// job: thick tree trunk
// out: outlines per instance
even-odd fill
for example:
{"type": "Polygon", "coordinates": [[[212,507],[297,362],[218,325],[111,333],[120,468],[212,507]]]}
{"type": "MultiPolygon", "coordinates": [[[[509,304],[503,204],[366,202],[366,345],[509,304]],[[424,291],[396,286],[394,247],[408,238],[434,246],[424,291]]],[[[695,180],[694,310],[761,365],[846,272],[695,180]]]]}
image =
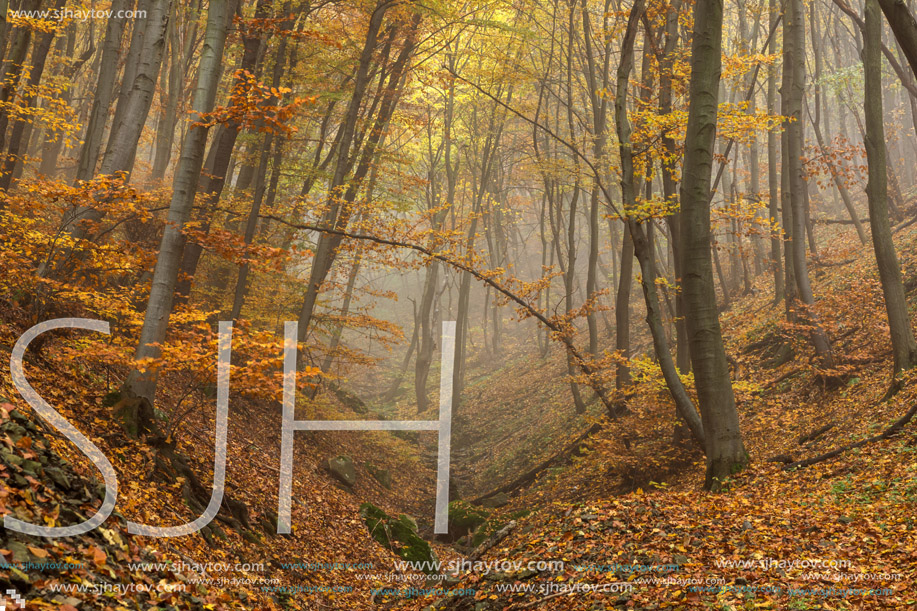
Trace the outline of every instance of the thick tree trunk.
{"type": "Polygon", "coordinates": [[[903,0],[879,0],[879,4],[901,49],[908,61],[914,74],[917,75],[917,22],[908,8],[907,3],[903,0]]]}
{"type": "MultiPolygon", "coordinates": [[[[100,168],[100,174],[109,175],[119,172],[131,173],[135,160],[138,144],[149,113],[164,52],[166,31],[169,20],[170,0],[150,0],[150,5],[146,20],[135,22],[135,26],[144,25],[135,30],[134,37],[140,36],[139,57],[126,93],[122,86],[122,94],[119,98],[115,121],[100,168]]],[[[125,72],[131,67],[129,57],[125,72]]]]}
{"type": "MultiPolygon", "coordinates": [[[[134,164],[138,146],[152,102],[165,45],[165,34],[169,19],[170,0],[149,0],[146,20],[136,22],[117,106],[108,142],[99,171],[103,175],[113,175],[123,173],[128,179],[134,164]]],[[[88,207],[80,207],[65,216],[63,225],[69,229],[75,239],[85,239],[88,234],[88,225],[79,221],[99,221],[104,215],[101,211],[88,207]]],[[[87,170],[91,174],[95,161],[87,157],[87,170]]],[[[100,120],[104,123],[107,117],[103,115],[100,120]]]]}
{"type": "Polygon", "coordinates": [[[864,109],[866,132],[865,146],[868,160],[868,181],[866,190],[869,206],[871,231],[879,273],[884,295],[890,330],[893,354],[893,375],[917,365],[917,342],[911,329],[906,296],[892,238],[887,206],[887,191],[886,156],[881,75],[881,40],[882,22],[877,0],[866,0],[865,7],[864,53],[864,109]]]}
{"type": "Polygon", "coordinates": [[[689,107],[681,190],[682,236],[684,246],[684,290],[689,343],[706,443],[706,469],[705,488],[719,491],[725,479],[747,465],[748,456],[743,445],[734,396],[718,318],[714,288],[710,246],[710,185],[718,105],[718,95],[721,67],[723,5],[721,0],[697,0],[695,8],[689,98],[689,107]]]}
{"type": "MultiPolygon", "coordinates": [[[[184,242],[182,230],[189,218],[202,168],[208,129],[201,125],[191,125],[187,132],[176,172],[167,223],[161,241],[138,347],[134,359],[155,358],[161,354],[158,345],[165,340],[184,242]]],[[[193,101],[193,110],[198,116],[211,112],[214,106],[229,23],[238,0],[230,0],[226,2],[212,2],[208,8],[207,25],[198,73],[198,82],[193,101]]],[[[155,368],[141,372],[134,368],[123,385],[127,395],[145,399],[153,405],[157,380],[155,368]]]]}

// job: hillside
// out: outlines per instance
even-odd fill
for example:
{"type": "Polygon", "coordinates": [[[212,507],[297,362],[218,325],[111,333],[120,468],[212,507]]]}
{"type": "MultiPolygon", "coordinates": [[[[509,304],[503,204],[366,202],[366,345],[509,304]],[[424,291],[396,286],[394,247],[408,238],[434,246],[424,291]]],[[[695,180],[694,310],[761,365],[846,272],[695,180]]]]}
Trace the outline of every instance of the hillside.
{"type": "MultiPolygon", "coordinates": [[[[743,299],[722,316],[737,370],[734,375],[752,466],[729,481],[727,493],[703,493],[703,455],[689,444],[671,445],[674,422],[671,404],[650,363],[625,416],[609,421],[596,406],[584,417],[573,414],[557,354],[542,361],[521,346],[500,369],[484,368],[470,382],[453,465],[466,500],[488,493],[562,452],[529,483],[509,493],[505,507],[487,508],[489,533],[515,519],[516,526],[478,561],[563,561],[562,571],[467,571],[449,587],[476,591],[436,605],[437,596],[420,596],[411,604],[396,596],[371,596],[374,587],[408,588],[391,580],[397,557],[372,539],[358,509],[367,500],[390,512],[414,514],[429,538],[434,483],[430,434],[352,433],[296,433],[293,537],[274,534],[280,417],[276,403],[240,399],[231,401],[227,492],[248,507],[248,525],[219,520],[207,535],[152,540],[126,534],[125,519],[165,525],[194,517],[181,498],[181,482],[154,477],[154,451],[111,426],[104,373],[72,359],[59,336],[26,359],[30,383],[112,459],[121,481],[117,513],[93,534],[49,541],[7,533],[1,546],[8,563],[75,563],[79,570],[9,570],[5,578],[37,608],[66,604],[76,608],[285,608],[418,608],[485,609],[523,608],[594,609],[598,605],[640,609],[675,607],[837,609],[908,608],[917,566],[913,509],[917,494],[914,454],[917,439],[910,424],[889,439],[868,444],[807,468],[785,471],[784,466],[878,434],[916,404],[917,388],[910,383],[886,402],[888,343],[881,341],[883,314],[873,267],[862,251],[841,243],[822,255],[818,286],[836,335],[843,336],[845,384],[832,390],[819,384],[804,343],[795,358],[777,367],[768,366],[769,352],[782,312],[764,296],[743,299]],[[337,484],[322,464],[340,453],[353,457],[358,476],[352,488],[337,484]],[[630,583],[633,589],[612,594],[561,591],[608,583],[630,583]],[[183,592],[124,592],[157,585],[188,586],[183,592]],[[391,490],[367,472],[367,464],[391,473],[391,490]],[[849,563],[844,569],[812,570],[812,561],[849,563]],[[62,584],[93,584],[86,592],[54,592],[62,584]],[[602,428],[574,446],[567,446],[593,423],[602,428]],[[213,570],[217,562],[249,567],[226,571],[213,570]],[[718,586],[721,592],[691,591],[691,585],[718,586]],[[336,569],[283,568],[297,563],[336,569]]],[[[104,492],[92,467],[74,447],[34,417],[5,375],[3,388],[4,474],[2,512],[31,521],[63,526],[91,513],[104,492]]],[[[179,446],[206,484],[212,469],[213,408],[188,416],[194,442],[179,446]]],[[[312,418],[362,418],[327,393],[299,401],[312,418]]],[[[10,301],[3,322],[4,344],[9,347],[24,326],[20,308],[10,301]]],[[[440,561],[471,557],[463,540],[457,548],[434,543],[440,561]]],[[[913,231],[899,235],[905,266],[917,261],[913,231]]]]}
{"type": "Polygon", "coordinates": [[[568,0],[0,0],[0,553],[0,611],[232,611],[799,610],[917,610],[917,21],[914,0],[568,0]]]}

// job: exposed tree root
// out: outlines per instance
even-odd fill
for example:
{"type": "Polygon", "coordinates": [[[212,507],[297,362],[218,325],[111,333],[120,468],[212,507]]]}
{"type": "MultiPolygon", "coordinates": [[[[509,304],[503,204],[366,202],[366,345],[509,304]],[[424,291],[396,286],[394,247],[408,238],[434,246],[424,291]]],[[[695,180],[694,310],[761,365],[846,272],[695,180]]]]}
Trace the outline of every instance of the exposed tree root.
{"type": "Polygon", "coordinates": [[[814,457],[791,463],[785,466],[783,470],[792,470],[797,468],[801,468],[813,465],[835,457],[847,451],[867,445],[874,442],[890,438],[899,432],[905,425],[909,423],[917,412],[917,405],[914,405],[901,417],[880,434],[842,447],[814,457]]]}
{"type": "MultiPolygon", "coordinates": [[[[205,486],[191,468],[185,455],[178,450],[174,440],[170,440],[160,431],[156,422],[154,409],[146,398],[126,395],[121,392],[108,395],[103,402],[113,406],[113,412],[129,437],[136,439],[144,438],[149,445],[157,450],[154,476],[166,482],[183,481],[182,496],[189,508],[197,514],[202,514],[209,503],[212,492],[211,488],[205,486]]],[[[221,510],[215,518],[248,538],[252,537],[249,509],[246,504],[224,492],[221,510]]],[[[222,535],[222,531],[213,523],[201,530],[201,534],[211,543],[213,533],[222,535]]],[[[266,534],[272,534],[265,526],[266,534]]]]}
{"type": "Polygon", "coordinates": [[[509,494],[533,482],[539,474],[556,462],[566,458],[578,451],[582,442],[589,437],[597,433],[602,429],[602,425],[595,423],[572,442],[566,446],[559,452],[550,457],[511,482],[469,501],[473,504],[478,504],[487,499],[501,493],[509,494]]]}

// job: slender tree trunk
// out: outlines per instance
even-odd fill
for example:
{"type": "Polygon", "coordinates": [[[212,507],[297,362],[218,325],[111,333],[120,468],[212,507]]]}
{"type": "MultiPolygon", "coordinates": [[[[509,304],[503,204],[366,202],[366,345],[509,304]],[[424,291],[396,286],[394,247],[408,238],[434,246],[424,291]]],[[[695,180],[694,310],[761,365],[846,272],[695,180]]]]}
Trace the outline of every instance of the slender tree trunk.
{"type": "Polygon", "coordinates": [[[176,2],[173,6],[173,13],[168,27],[169,55],[168,71],[163,65],[162,74],[160,96],[166,98],[165,103],[161,104],[162,108],[157,127],[152,168],[152,179],[159,182],[164,178],[172,153],[173,143],[178,116],[178,108],[182,92],[182,61],[183,57],[180,41],[177,16],[175,12],[180,5],[176,2]]]}
{"type": "MultiPolygon", "coordinates": [[[[192,124],[187,132],[176,171],[168,218],[161,242],[135,360],[158,357],[160,353],[159,345],[166,337],[184,241],[182,230],[189,218],[202,167],[208,128],[192,124]]],[[[198,82],[193,101],[193,112],[199,116],[211,112],[214,106],[229,23],[238,0],[224,2],[212,2],[208,7],[207,25],[198,73],[198,82]]],[[[132,370],[124,384],[124,390],[127,395],[146,399],[153,405],[156,389],[157,375],[155,368],[141,372],[137,369],[132,370]]]]}
{"type": "MultiPolygon", "coordinates": [[[[359,113],[371,77],[370,70],[384,16],[389,4],[383,0],[379,0],[372,14],[354,80],[354,89],[338,137],[337,159],[328,192],[339,198],[345,185],[345,179],[352,166],[352,151],[359,113]]],[[[298,343],[304,343],[307,338],[318,293],[330,269],[334,259],[334,244],[339,241],[326,234],[320,234],[313,258],[312,267],[298,321],[298,343]]],[[[349,218],[349,213],[340,203],[332,203],[323,219],[323,223],[336,228],[344,227],[349,218]]]]}
{"type": "MultiPolygon", "coordinates": [[[[202,184],[203,204],[195,216],[201,223],[201,231],[208,232],[213,218],[213,212],[220,199],[227,181],[231,178],[230,165],[242,124],[236,121],[230,121],[219,126],[212,140],[206,167],[207,176],[202,184]]],[[[248,73],[260,77],[262,63],[261,59],[263,47],[269,42],[257,34],[243,37],[242,57],[239,63],[240,71],[234,80],[233,89],[241,87],[248,73]]],[[[203,246],[196,241],[190,241],[185,244],[182,260],[182,277],[177,288],[179,302],[183,303],[189,298],[200,260],[203,253],[203,246]]],[[[254,175],[254,165],[246,164],[240,174],[237,190],[247,189],[249,182],[254,175]],[[247,178],[243,180],[242,172],[247,173],[247,178]]],[[[270,2],[266,0],[259,0],[255,8],[254,19],[266,19],[269,14],[270,2]]],[[[289,28],[289,21],[284,21],[282,28],[289,28]]]]}
{"type": "MultiPolygon", "coordinates": [[[[623,233],[619,282],[617,292],[615,310],[616,349],[624,359],[630,358],[630,326],[629,321],[631,288],[633,276],[634,247],[631,234],[626,227],[623,233]]],[[[622,390],[631,384],[630,368],[626,362],[618,362],[616,368],[616,389],[622,390]]]]}
{"type": "Polygon", "coordinates": [[[789,198],[793,216],[793,232],[791,237],[792,257],[798,297],[806,309],[805,316],[812,330],[812,342],[823,369],[831,369],[835,366],[832,351],[827,335],[814,312],[814,298],[810,284],[806,256],[806,218],[805,201],[807,186],[802,165],[803,147],[803,99],[805,92],[805,45],[804,11],[802,0],[788,0],[784,28],[784,79],[783,88],[786,99],[786,114],[790,119],[785,129],[788,163],[784,171],[788,174],[789,198]]]}
{"type": "MultiPolygon", "coordinates": [[[[15,123],[12,129],[8,149],[0,173],[0,191],[5,192],[9,190],[14,176],[14,170],[20,157],[23,148],[23,142],[27,146],[32,127],[32,121],[20,120],[15,123]]],[[[50,52],[55,34],[54,30],[41,34],[37,40],[32,53],[32,66],[26,86],[27,91],[21,105],[26,108],[31,108],[37,98],[37,89],[41,81],[45,66],[47,57],[50,52]]],[[[58,11],[63,7],[65,0],[57,0],[54,8],[58,11]]]]}
{"type": "MultiPolygon", "coordinates": [[[[650,328],[654,349],[667,385],[676,405],[676,411],[686,422],[695,438],[703,447],[705,440],[701,419],[683,385],[669,351],[661,316],[653,266],[652,247],[650,243],[650,224],[644,225],[629,217],[626,222],[628,232],[632,237],[635,255],[641,267],[642,285],[647,311],[647,322],[650,328]]],[[[631,142],[632,133],[626,106],[628,84],[634,61],[634,45],[639,23],[644,10],[644,0],[636,0],[632,8],[622,43],[620,64],[617,73],[617,85],[615,101],[615,115],[621,163],[621,185],[623,205],[625,214],[636,206],[633,157],[631,142]]]]}
{"type": "Polygon", "coordinates": [[[749,460],[742,441],[737,411],[717,313],[710,248],[710,185],[718,105],[718,92],[721,68],[723,4],[721,0],[697,0],[695,7],[689,97],[689,107],[681,190],[682,236],[684,246],[684,290],[689,343],[706,443],[706,469],[705,488],[719,491],[725,479],[744,467],[749,460]]]}
{"type": "MultiPolygon", "coordinates": [[[[682,245],[680,227],[680,212],[676,211],[666,217],[675,278],[679,288],[675,295],[676,364],[680,373],[688,373],[691,367],[686,324],[684,317],[684,304],[682,287],[682,245]]],[[[660,82],[659,105],[661,115],[672,114],[672,71],[675,59],[674,55],[679,36],[679,14],[682,0],[676,0],[671,3],[666,18],[666,36],[663,56],[660,62],[660,82]]],[[[662,143],[667,155],[663,160],[662,181],[664,196],[667,202],[676,203],[678,199],[677,183],[675,177],[678,173],[675,141],[669,133],[663,133],[662,143]]]]}
{"type": "MultiPolygon", "coordinates": [[[[777,166],[777,137],[773,130],[769,130],[767,136],[769,213],[772,227],[776,227],[780,221],[779,210],[779,188],[777,166]]],[[[781,239],[778,233],[772,230],[770,259],[774,278],[774,304],[779,303],[784,300],[784,280],[781,255],[781,239]]],[[[771,115],[776,114],[776,72],[773,66],[768,66],[767,93],[767,112],[771,115]]],[[[778,18],[776,7],[776,0],[769,0],[769,18],[771,30],[775,27],[775,23],[778,18]]],[[[776,52],[776,36],[772,36],[768,44],[768,52],[773,56],[776,52]]]]}
{"type": "MultiPolygon", "coordinates": [[[[328,349],[326,356],[320,369],[324,372],[329,372],[334,359],[335,353],[340,343],[344,327],[345,326],[343,320],[348,316],[357,278],[358,278],[362,260],[362,256],[358,254],[351,269],[345,291],[340,311],[341,323],[335,326],[328,349]]],[[[410,355],[416,342],[416,330],[414,330],[415,336],[412,340],[408,353],[407,360],[410,360],[410,355]]],[[[396,392],[402,378],[406,364],[402,368],[396,387],[396,392]]]]}
{"type": "Polygon", "coordinates": [[[102,51],[89,122],[87,124],[78,162],[76,181],[86,181],[93,178],[100,153],[105,127],[112,101],[121,48],[121,42],[126,22],[123,12],[129,4],[129,0],[113,0],[111,8],[112,14],[107,23],[105,36],[102,46],[102,51]]]}
{"type": "MultiPolygon", "coordinates": [[[[420,325],[419,332],[419,343],[415,365],[415,392],[418,413],[426,411],[429,406],[426,387],[433,356],[435,341],[433,330],[435,326],[435,313],[434,308],[437,291],[440,283],[439,276],[440,266],[438,261],[431,261],[427,268],[418,316],[420,325]]],[[[452,134],[454,114],[455,90],[454,80],[450,80],[445,100],[443,119],[443,150],[444,170],[446,181],[446,202],[452,209],[455,205],[455,199],[458,175],[458,160],[453,160],[452,134]]],[[[437,231],[441,230],[448,211],[444,210],[434,215],[432,230],[437,231]]],[[[446,60],[454,71],[455,58],[451,52],[446,60]]],[[[435,198],[431,198],[431,205],[437,205],[435,198]]]]}
{"type": "MultiPolygon", "coordinates": [[[[32,36],[32,30],[28,27],[17,27],[13,32],[13,36],[10,45],[9,57],[4,61],[2,73],[0,80],[0,117],[0,150],[6,145],[6,133],[10,118],[6,108],[18,88],[20,79],[28,52],[32,36]]],[[[25,11],[35,11],[40,5],[40,0],[25,0],[20,8],[25,11]]]]}

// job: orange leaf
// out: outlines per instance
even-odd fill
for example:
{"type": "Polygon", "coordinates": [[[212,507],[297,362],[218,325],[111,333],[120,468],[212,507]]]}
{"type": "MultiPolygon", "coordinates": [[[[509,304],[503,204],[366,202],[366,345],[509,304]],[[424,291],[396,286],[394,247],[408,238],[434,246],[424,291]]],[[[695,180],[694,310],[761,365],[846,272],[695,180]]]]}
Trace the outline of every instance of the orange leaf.
{"type": "Polygon", "coordinates": [[[33,555],[39,558],[47,558],[49,555],[47,551],[43,549],[30,546],[29,545],[28,549],[33,555]]]}
{"type": "Polygon", "coordinates": [[[98,566],[101,566],[105,564],[107,556],[103,550],[97,546],[93,546],[91,549],[92,554],[94,563],[98,566]]]}

